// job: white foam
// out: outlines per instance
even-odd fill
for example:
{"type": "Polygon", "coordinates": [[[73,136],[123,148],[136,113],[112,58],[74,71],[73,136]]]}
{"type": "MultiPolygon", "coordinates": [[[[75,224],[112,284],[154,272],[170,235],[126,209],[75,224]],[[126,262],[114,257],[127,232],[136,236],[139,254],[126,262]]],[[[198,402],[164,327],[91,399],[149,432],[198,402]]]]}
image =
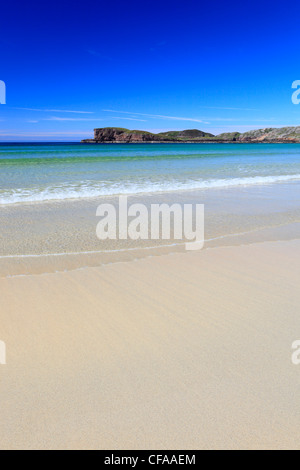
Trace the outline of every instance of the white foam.
{"type": "Polygon", "coordinates": [[[25,189],[16,189],[0,193],[0,205],[5,205],[23,203],[54,201],[94,198],[104,196],[110,196],[160,192],[167,192],[187,190],[208,189],[260,185],[300,180],[300,174],[292,175],[279,175],[244,177],[245,178],[212,179],[208,180],[180,182],[176,180],[167,182],[155,183],[146,182],[138,184],[129,182],[125,183],[113,183],[103,182],[98,184],[94,182],[87,182],[76,185],[67,185],[48,187],[44,189],[37,188],[25,189]]]}

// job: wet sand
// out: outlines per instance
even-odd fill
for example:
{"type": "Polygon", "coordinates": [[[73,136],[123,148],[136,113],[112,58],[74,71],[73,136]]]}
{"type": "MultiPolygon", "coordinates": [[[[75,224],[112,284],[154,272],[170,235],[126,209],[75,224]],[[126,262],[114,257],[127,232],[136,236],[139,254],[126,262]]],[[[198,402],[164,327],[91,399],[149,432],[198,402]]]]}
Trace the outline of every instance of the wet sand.
{"type": "Polygon", "coordinates": [[[117,204],[116,198],[0,206],[0,264],[0,340],[5,341],[7,349],[7,365],[0,365],[0,449],[298,449],[300,440],[300,409],[297,393],[300,388],[300,368],[291,363],[292,343],[300,337],[299,319],[300,187],[298,182],[249,188],[142,195],[129,198],[129,202],[158,203],[205,203],[205,245],[202,251],[186,252],[182,241],[99,241],[96,236],[96,208],[102,202],[117,204]]]}
{"type": "Polygon", "coordinates": [[[0,339],[7,343],[7,365],[0,365],[0,449],[6,449],[252,449],[300,449],[300,409],[298,395],[300,388],[300,368],[291,363],[292,342],[300,337],[299,314],[300,240],[289,240],[208,249],[197,252],[176,253],[60,272],[8,277],[0,278],[1,318],[0,339]]]}

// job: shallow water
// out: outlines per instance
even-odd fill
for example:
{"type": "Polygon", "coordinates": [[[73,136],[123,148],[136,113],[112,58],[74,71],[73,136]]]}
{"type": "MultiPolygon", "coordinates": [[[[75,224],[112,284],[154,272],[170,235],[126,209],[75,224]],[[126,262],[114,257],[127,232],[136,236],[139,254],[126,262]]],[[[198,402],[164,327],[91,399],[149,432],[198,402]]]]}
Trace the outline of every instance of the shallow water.
{"type": "MultiPolygon", "coordinates": [[[[128,261],[145,257],[185,251],[185,240],[153,240],[149,236],[149,240],[115,239],[99,240],[96,235],[96,228],[100,218],[95,215],[99,203],[112,203],[118,211],[118,196],[107,196],[90,199],[67,200],[3,205],[0,209],[0,276],[62,271],[122,261],[128,261]]],[[[156,193],[135,195],[128,198],[128,206],[132,203],[143,203],[149,209],[152,204],[162,203],[173,204],[205,204],[205,238],[204,249],[216,247],[256,243],[267,241],[300,239],[300,182],[291,182],[278,184],[172,192],[160,194],[156,193]]]]}
{"type": "Polygon", "coordinates": [[[0,144],[0,201],[2,205],[28,202],[76,199],[123,194],[166,192],[181,190],[220,188],[278,183],[300,180],[300,144],[121,144],[105,145],[65,144],[0,144]]]}

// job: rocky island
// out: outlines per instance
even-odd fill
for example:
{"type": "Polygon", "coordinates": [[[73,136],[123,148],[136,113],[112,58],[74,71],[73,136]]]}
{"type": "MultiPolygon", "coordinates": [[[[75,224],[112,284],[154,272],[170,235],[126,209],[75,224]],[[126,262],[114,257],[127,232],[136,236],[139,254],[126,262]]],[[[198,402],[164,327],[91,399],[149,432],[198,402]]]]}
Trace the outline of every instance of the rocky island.
{"type": "Polygon", "coordinates": [[[94,139],[87,139],[80,141],[83,143],[95,144],[102,143],[170,143],[174,142],[177,143],[240,143],[300,143],[300,126],[295,127],[269,128],[254,130],[243,133],[236,132],[226,133],[215,135],[196,129],[191,129],[187,130],[162,132],[157,134],[141,130],[130,130],[125,128],[107,127],[94,129],[94,139]]]}

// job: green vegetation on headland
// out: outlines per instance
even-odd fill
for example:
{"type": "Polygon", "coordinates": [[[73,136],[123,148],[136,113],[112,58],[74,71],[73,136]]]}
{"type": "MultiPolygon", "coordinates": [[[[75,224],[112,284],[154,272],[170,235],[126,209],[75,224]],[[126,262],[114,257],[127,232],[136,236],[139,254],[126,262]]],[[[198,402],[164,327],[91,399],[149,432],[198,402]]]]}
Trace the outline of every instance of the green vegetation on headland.
{"type": "Polygon", "coordinates": [[[139,130],[131,130],[124,128],[111,127],[99,128],[94,130],[94,139],[86,139],[81,141],[84,143],[152,143],[158,142],[165,143],[171,142],[194,143],[216,142],[257,143],[300,143],[300,126],[298,127],[269,128],[254,130],[243,133],[236,132],[224,133],[218,135],[214,135],[197,129],[193,129],[178,131],[170,131],[155,134],[147,131],[139,130]]]}

